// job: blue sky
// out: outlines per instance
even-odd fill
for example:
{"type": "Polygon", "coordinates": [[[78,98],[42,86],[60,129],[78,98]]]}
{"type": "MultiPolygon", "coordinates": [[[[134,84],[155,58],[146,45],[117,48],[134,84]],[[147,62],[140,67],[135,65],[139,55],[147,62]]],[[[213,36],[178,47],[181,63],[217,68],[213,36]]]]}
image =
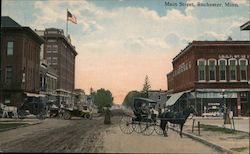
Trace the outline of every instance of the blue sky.
{"type": "Polygon", "coordinates": [[[104,87],[111,90],[115,97],[115,101],[121,103],[124,97],[129,90],[141,90],[145,75],[148,74],[151,82],[152,89],[167,89],[166,74],[171,71],[172,67],[171,61],[174,56],[187,46],[188,42],[195,40],[225,40],[230,36],[235,40],[248,40],[249,33],[245,31],[240,31],[240,26],[244,23],[249,20],[249,0],[145,0],[68,0],[44,0],[40,1],[36,0],[2,0],[2,15],[7,15],[11,17],[23,26],[28,26],[34,29],[42,29],[52,27],[60,28],[65,30],[66,26],[66,9],[68,8],[77,18],[78,24],[69,23],[69,30],[72,40],[79,54],[76,59],[76,87],[81,88],[88,92],[90,87],[96,89],[104,87]],[[240,7],[223,7],[219,8],[211,7],[165,7],[164,2],[211,2],[232,2],[237,3],[240,7]]]}

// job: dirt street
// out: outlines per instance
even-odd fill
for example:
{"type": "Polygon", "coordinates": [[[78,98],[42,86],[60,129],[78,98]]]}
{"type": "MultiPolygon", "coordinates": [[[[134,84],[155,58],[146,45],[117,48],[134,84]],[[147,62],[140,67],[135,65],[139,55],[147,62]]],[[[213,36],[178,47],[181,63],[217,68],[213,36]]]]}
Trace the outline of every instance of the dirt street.
{"type": "Polygon", "coordinates": [[[2,132],[0,134],[0,151],[5,152],[55,152],[60,153],[71,152],[75,153],[80,152],[92,152],[96,153],[100,152],[131,153],[183,153],[217,153],[216,151],[187,137],[180,138],[176,132],[169,130],[169,136],[165,137],[154,134],[147,136],[135,133],[128,135],[121,132],[118,126],[118,123],[120,118],[116,116],[112,118],[112,125],[103,125],[103,117],[96,117],[91,120],[76,118],[71,119],[73,120],[51,119],[46,119],[40,124],[35,125],[2,132]]]}
{"type": "Polygon", "coordinates": [[[91,120],[87,120],[78,118],[73,118],[72,120],[52,119],[46,119],[40,124],[22,128],[20,128],[0,133],[0,151],[7,152],[69,152],[99,152],[98,149],[102,149],[101,144],[101,132],[109,126],[103,124],[103,117],[97,117],[91,120]]]}
{"type": "Polygon", "coordinates": [[[169,130],[168,133],[168,137],[160,136],[155,133],[149,136],[144,136],[144,135],[133,132],[132,134],[124,134],[121,132],[119,127],[111,127],[106,130],[104,137],[104,142],[103,144],[104,148],[104,152],[111,153],[218,153],[218,152],[210,148],[185,136],[184,135],[182,139],[176,132],[169,130]]]}

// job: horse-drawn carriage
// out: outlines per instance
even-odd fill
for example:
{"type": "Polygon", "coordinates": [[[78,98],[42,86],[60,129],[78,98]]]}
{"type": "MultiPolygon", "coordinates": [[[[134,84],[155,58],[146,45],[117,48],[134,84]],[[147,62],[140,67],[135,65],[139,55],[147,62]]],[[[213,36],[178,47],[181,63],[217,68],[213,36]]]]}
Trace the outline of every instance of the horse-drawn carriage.
{"type": "Polygon", "coordinates": [[[188,106],[181,111],[182,112],[165,111],[161,114],[157,113],[155,109],[156,104],[157,102],[153,100],[145,98],[141,98],[139,97],[134,99],[133,107],[133,111],[134,115],[126,114],[124,112],[124,114],[121,119],[119,125],[122,132],[126,134],[130,134],[134,131],[138,133],[141,133],[145,135],[150,135],[155,131],[157,134],[167,136],[168,122],[175,124],[178,124],[180,127],[180,134],[182,137],[182,129],[184,124],[191,113],[196,113],[195,109],[191,106],[188,106]]]}
{"type": "Polygon", "coordinates": [[[151,135],[154,131],[158,134],[160,135],[164,133],[163,132],[160,128],[159,125],[159,119],[157,119],[157,112],[155,109],[156,104],[157,102],[153,100],[145,98],[137,97],[135,99],[134,97],[133,110],[134,116],[129,114],[124,114],[121,119],[119,125],[122,132],[126,134],[130,134],[134,131],[138,133],[141,133],[145,135],[151,135]]]}

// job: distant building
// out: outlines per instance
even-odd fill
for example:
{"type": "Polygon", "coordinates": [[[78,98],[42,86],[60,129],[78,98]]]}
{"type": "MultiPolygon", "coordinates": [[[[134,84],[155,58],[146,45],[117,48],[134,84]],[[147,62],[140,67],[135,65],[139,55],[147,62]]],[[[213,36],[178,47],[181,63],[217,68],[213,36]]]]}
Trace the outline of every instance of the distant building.
{"type": "Polygon", "coordinates": [[[148,96],[148,98],[153,100],[157,102],[156,108],[159,108],[159,106],[162,110],[165,106],[165,104],[168,99],[169,98],[167,94],[167,90],[149,90],[148,93],[149,98],[148,96]]]}
{"type": "Polygon", "coordinates": [[[46,60],[44,59],[42,59],[40,65],[40,93],[46,95],[48,99],[48,102],[53,103],[51,102],[56,102],[56,98],[57,80],[58,77],[55,70],[47,64],[46,60]]]}
{"type": "Polygon", "coordinates": [[[52,28],[48,28],[44,30],[35,30],[45,41],[44,45],[43,56],[46,60],[49,66],[55,69],[57,77],[57,100],[60,104],[62,102],[68,104],[68,105],[73,107],[75,94],[72,92],[74,92],[75,84],[75,58],[77,54],[75,48],[76,47],[71,44],[70,36],[66,37],[64,35],[64,31],[61,29],[52,28]]]}
{"type": "Polygon", "coordinates": [[[2,35],[1,46],[1,70],[0,74],[1,78],[0,85],[1,88],[0,101],[1,102],[7,105],[13,105],[19,107],[23,104],[27,97],[37,97],[41,96],[39,93],[40,90],[39,85],[39,73],[40,59],[39,57],[41,44],[44,43],[44,39],[38,36],[31,28],[22,26],[16,22],[11,18],[7,16],[3,16],[1,19],[1,31],[2,35]]]}
{"type": "Polygon", "coordinates": [[[221,109],[225,102],[228,108],[233,111],[234,115],[238,116],[243,115],[249,115],[249,108],[250,100],[249,96],[250,90],[250,41],[237,41],[229,40],[227,41],[194,41],[191,43],[175,57],[173,59],[173,70],[167,75],[168,79],[168,83],[172,83],[168,87],[172,97],[168,100],[166,105],[172,106],[171,105],[175,104],[175,110],[181,110],[180,106],[187,104],[191,104],[195,106],[198,112],[201,114],[205,112],[210,108],[216,109],[221,109]]]}

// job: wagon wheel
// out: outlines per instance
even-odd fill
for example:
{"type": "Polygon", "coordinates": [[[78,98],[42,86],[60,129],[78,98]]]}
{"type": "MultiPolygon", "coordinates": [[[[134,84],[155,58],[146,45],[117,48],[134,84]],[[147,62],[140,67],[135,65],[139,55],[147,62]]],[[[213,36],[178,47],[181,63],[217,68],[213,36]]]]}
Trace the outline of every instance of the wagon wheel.
{"type": "Polygon", "coordinates": [[[154,131],[154,124],[150,121],[146,121],[148,122],[144,122],[141,128],[142,128],[141,131],[141,133],[147,136],[151,135],[154,131]]]}
{"type": "Polygon", "coordinates": [[[126,134],[131,134],[133,131],[134,130],[132,124],[132,118],[128,116],[124,115],[120,121],[119,126],[122,132],[126,134]]]}
{"type": "Polygon", "coordinates": [[[69,111],[65,111],[64,113],[63,111],[63,117],[66,121],[67,120],[71,119],[71,115],[69,111]]]}
{"type": "Polygon", "coordinates": [[[83,116],[87,119],[91,119],[91,115],[88,113],[87,113],[83,116]]]}
{"type": "Polygon", "coordinates": [[[142,131],[144,127],[145,128],[144,124],[140,122],[133,122],[132,126],[135,132],[137,133],[141,133],[141,129],[142,131]],[[143,127],[143,128],[142,129],[142,127],[143,127]]]}
{"type": "Polygon", "coordinates": [[[163,131],[159,125],[157,123],[154,127],[154,131],[159,135],[163,135],[163,131]]]}

